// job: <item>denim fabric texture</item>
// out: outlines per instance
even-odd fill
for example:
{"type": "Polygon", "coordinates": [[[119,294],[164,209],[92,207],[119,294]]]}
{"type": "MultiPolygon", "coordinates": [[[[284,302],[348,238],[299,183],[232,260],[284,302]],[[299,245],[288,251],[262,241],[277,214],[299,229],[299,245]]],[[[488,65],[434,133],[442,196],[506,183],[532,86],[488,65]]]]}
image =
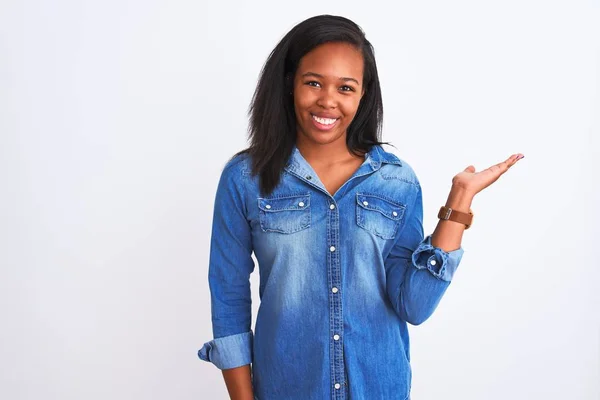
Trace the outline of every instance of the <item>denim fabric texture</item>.
{"type": "Polygon", "coordinates": [[[210,287],[213,339],[205,343],[197,354],[221,370],[251,364],[255,399],[260,400],[360,400],[406,400],[410,397],[411,375],[408,324],[419,325],[431,316],[450,283],[463,255],[463,247],[447,252],[431,245],[431,236],[424,237],[422,191],[414,171],[406,162],[377,145],[373,146],[356,172],[331,197],[313,169],[295,146],[278,186],[268,197],[261,194],[257,177],[252,176],[248,155],[236,156],[222,171],[215,198],[208,277],[210,287]],[[250,275],[254,270],[253,251],[258,262],[260,279],[259,292],[260,304],[253,333],[251,327],[252,319],[250,275]]]}

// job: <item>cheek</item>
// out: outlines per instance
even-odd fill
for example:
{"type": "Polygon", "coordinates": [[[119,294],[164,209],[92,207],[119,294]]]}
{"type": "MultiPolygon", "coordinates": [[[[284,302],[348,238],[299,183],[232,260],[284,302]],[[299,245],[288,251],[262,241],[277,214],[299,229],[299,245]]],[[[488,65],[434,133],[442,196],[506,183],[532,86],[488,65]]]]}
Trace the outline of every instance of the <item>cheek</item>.
{"type": "Polygon", "coordinates": [[[354,118],[355,115],[358,109],[360,102],[360,97],[356,97],[356,98],[347,99],[343,106],[343,112],[346,116],[354,118]]]}
{"type": "Polygon", "coordinates": [[[309,90],[305,87],[301,86],[294,91],[294,104],[297,111],[303,112],[312,105],[315,101],[314,94],[309,90]]]}

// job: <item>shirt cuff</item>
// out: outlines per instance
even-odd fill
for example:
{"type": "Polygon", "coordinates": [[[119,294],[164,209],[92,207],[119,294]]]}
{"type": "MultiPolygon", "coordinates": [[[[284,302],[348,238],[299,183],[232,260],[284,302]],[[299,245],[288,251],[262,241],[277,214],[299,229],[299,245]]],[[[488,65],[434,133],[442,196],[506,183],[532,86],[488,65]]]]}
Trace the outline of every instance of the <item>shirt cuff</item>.
{"type": "Polygon", "coordinates": [[[456,250],[447,252],[440,248],[431,245],[431,234],[423,239],[412,255],[412,264],[418,269],[426,269],[434,275],[438,279],[449,282],[451,281],[462,258],[464,251],[462,247],[456,250]]]}
{"type": "Polygon", "coordinates": [[[199,358],[205,361],[213,363],[218,369],[227,369],[241,366],[252,363],[253,334],[252,331],[226,336],[214,339],[204,344],[202,348],[198,351],[199,358]]]}

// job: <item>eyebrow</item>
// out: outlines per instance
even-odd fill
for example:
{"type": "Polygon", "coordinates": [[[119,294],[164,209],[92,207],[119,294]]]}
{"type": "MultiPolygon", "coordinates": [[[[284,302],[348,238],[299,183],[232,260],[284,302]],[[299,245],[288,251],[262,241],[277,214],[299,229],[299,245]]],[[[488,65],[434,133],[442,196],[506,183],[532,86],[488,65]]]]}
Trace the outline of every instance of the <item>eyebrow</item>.
{"type": "MultiPolygon", "coordinates": [[[[316,77],[322,79],[324,79],[324,76],[317,73],[312,72],[308,72],[304,74],[303,73],[302,77],[306,77],[311,76],[316,77]]],[[[339,80],[341,80],[345,82],[352,81],[356,83],[357,85],[361,85],[360,84],[356,79],[349,77],[340,77],[339,80]]]]}

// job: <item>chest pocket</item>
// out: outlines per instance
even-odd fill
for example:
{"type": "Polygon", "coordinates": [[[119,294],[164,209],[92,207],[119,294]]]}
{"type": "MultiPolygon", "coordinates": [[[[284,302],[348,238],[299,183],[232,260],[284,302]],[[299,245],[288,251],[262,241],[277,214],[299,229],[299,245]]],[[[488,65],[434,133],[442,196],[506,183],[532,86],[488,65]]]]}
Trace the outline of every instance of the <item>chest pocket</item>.
{"type": "Polygon", "coordinates": [[[259,218],[261,229],[266,232],[276,232],[286,234],[290,234],[310,227],[311,221],[310,198],[310,193],[296,195],[272,197],[268,198],[258,198],[259,218]]]}
{"type": "Polygon", "coordinates": [[[370,232],[384,239],[394,239],[404,216],[406,206],[405,205],[379,195],[371,194],[357,193],[356,198],[356,219],[357,225],[370,232]]]}

